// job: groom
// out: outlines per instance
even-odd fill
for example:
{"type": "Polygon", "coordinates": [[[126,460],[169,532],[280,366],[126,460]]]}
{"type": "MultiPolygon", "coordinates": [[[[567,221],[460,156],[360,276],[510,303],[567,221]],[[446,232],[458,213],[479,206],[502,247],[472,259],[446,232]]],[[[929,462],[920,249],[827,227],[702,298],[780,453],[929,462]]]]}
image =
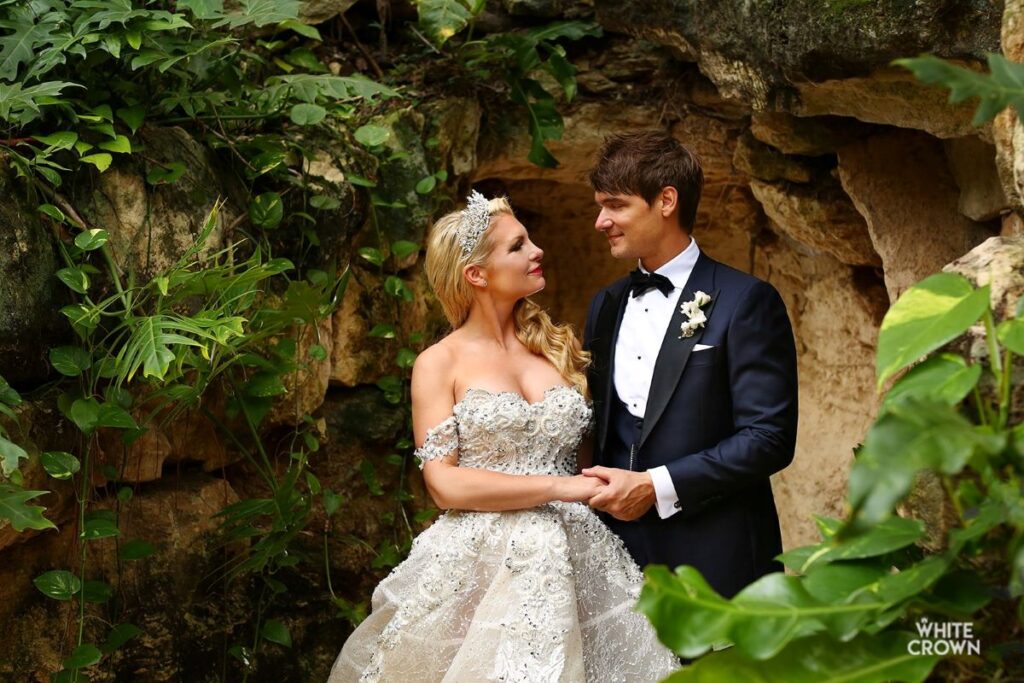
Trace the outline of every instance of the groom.
{"type": "Polygon", "coordinates": [[[787,466],[793,458],[797,426],[796,355],[792,331],[783,300],[770,284],[708,258],[691,237],[704,178],[698,159],[676,140],[660,130],[608,137],[590,177],[600,211],[595,227],[607,240],[613,257],[639,264],[636,270],[598,292],[588,310],[584,345],[593,354],[589,380],[597,420],[594,465],[582,473],[604,479],[610,486],[589,501],[615,533],[619,535],[638,564],[693,565],[718,592],[729,598],[760,576],[783,568],[774,558],[782,551],[779,524],[769,477],[787,466]]]}

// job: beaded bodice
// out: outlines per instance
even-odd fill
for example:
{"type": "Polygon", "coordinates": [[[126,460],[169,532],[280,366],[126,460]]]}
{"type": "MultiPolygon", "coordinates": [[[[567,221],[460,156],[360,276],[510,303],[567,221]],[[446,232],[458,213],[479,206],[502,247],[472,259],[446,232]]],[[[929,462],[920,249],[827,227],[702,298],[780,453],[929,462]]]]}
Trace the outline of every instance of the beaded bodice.
{"type": "Polygon", "coordinates": [[[454,407],[452,415],[427,433],[423,446],[415,452],[421,462],[445,456],[459,449],[459,466],[492,470],[512,474],[572,475],[576,473],[576,450],[591,421],[592,412],[585,399],[574,387],[559,385],[545,391],[542,400],[532,404],[518,393],[505,391],[493,392],[472,387],[454,407]]]}

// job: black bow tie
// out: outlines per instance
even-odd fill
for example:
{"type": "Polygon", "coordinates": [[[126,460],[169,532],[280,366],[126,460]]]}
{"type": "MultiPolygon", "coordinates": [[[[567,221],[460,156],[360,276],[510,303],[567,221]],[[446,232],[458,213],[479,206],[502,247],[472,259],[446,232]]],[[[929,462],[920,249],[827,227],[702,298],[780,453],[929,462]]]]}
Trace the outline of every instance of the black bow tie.
{"type": "Polygon", "coordinates": [[[650,289],[656,288],[667,296],[673,291],[674,287],[671,281],[663,275],[656,273],[646,273],[637,269],[630,272],[630,289],[634,297],[639,295],[650,289]]]}

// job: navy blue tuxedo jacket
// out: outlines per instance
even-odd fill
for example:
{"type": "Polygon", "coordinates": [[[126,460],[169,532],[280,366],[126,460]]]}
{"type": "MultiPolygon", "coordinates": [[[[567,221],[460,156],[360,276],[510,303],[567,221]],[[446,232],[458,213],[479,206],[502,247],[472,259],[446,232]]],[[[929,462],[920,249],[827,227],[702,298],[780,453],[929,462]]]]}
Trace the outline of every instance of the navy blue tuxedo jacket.
{"type": "MultiPolygon", "coordinates": [[[[668,468],[679,499],[679,512],[662,521],[653,508],[639,520],[624,523],[604,514],[605,521],[621,536],[638,564],[693,565],[722,595],[731,596],[762,575],[783,568],[774,558],[782,551],[778,517],[768,477],[790,464],[794,453],[798,416],[796,354],[791,325],[782,299],[770,284],[711,259],[702,252],[677,303],[692,300],[697,290],[710,294],[713,300],[703,308],[708,322],[690,338],[680,338],[680,325],[685,319],[677,304],[656,361],[634,468],[637,472],[663,465],[668,468]],[[713,348],[693,351],[697,342],[713,348]]],[[[626,462],[607,436],[614,395],[613,378],[614,351],[629,290],[626,277],[599,291],[590,304],[583,343],[593,356],[588,376],[596,418],[595,464],[613,466],[626,462]]]]}

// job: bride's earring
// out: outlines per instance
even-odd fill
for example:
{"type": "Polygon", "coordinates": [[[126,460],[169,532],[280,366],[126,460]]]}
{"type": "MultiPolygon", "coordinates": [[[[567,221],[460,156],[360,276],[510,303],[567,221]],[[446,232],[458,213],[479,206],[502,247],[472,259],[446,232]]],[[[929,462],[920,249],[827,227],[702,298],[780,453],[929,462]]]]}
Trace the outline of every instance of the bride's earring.
{"type": "Polygon", "coordinates": [[[487,286],[487,282],[486,281],[482,281],[481,285],[482,287],[486,287],[487,286]]]}

